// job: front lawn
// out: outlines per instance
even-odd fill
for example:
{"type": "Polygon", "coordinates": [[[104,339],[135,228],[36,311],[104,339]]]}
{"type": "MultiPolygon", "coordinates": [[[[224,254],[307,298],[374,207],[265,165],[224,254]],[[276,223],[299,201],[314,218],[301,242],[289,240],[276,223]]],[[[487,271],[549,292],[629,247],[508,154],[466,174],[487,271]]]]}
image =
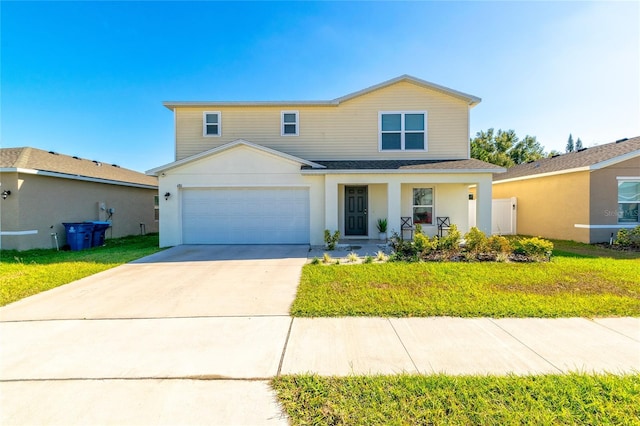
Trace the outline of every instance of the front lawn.
{"type": "Polygon", "coordinates": [[[594,425],[601,424],[629,425],[638,423],[640,416],[640,374],[618,376],[606,374],[588,375],[575,373],[566,375],[516,376],[449,376],[441,375],[427,376],[413,375],[381,376],[321,377],[315,375],[285,376],[274,379],[272,384],[293,425],[329,424],[334,425],[429,425],[451,424],[455,425],[576,424],[594,425]]]}
{"type": "Polygon", "coordinates": [[[291,309],[291,315],[301,317],[358,316],[384,316],[401,317],[422,316],[495,317],[567,317],[640,316],[640,259],[593,258],[574,253],[569,256],[555,256],[550,262],[534,263],[495,263],[437,262],[346,265],[305,265],[297,295],[291,309]]]}
{"type": "Polygon", "coordinates": [[[160,250],[157,234],[142,236],[136,236],[105,240],[105,246],[79,251],[58,251],[50,249],[29,250],[20,252],[8,250],[0,250],[0,307],[7,304],[32,295],[114,267],[151,254],[160,250]]]}

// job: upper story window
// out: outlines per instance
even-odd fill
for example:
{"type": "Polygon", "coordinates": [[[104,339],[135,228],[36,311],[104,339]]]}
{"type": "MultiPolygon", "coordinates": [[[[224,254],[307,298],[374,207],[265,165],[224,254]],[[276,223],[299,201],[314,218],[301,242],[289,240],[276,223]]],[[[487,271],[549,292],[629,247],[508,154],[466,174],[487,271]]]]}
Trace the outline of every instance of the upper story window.
{"type": "Polygon", "coordinates": [[[423,111],[407,112],[379,112],[379,126],[380,130],[379,143],[379,147],[381,151],[392,150],[426,150],[426,129],[427,113],[423,111]]]}
{"type": "Polygon", "coordinates": [[[640,222],[639,212],[640,200],[640,179],[634,180],[618,180],[618,223],[636,223],[640,222]]]}
{"type": "Polygon", "coordinates": [[[299,116],[298,111],[283,111],[281,114],[281,136],[297,136],[299,128],[299,116]]]}
{"type": "Polygon", "coordinates": [[[208,137],[217,137],[221,136],[221,112],[217,111],[205,111],[203,114],[203,136],[208,137]]]}

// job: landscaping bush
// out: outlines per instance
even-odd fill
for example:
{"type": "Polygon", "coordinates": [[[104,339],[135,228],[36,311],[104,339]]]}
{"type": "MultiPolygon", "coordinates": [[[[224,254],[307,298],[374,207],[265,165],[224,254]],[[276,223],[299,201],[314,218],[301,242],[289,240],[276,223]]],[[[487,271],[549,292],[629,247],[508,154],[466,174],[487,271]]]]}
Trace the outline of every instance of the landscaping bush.
{"type": "Polygon", "coordinates": [[[340,233],[337,229],[332,235],[331,233],[328,229],[324,229],[324,240],[326,244],[327,248],[327,249],[331,251],[335,249],[340,237],[340,233]]]}
{"type": "Polygon", "coordinates": [[[456,225],[451,225],[451,229],[448,235],[440,238],[436,236],[430,238],[422,233],[421,227],[416,229],[413,240],[402,240],[396,232],[390,240],[394,253],[390,256],[389,261],[406,261],[410,262],[425,261],[496,261],[501,262],[510,261],[527,262],[549,260],[553,249],[553,243],[536,237],[517,240],[514,244],[504,236],[494,235],[488,238],[483,232],[474,227],[465,235],[466,243],[464,249],[460,248],[461,234],[456,225]]]}
{"type": "Polygon", "coordinates": [[[464,236],[466,243],[466,251],[473,253],[481,253],[487,250],[487,242],[488,240],[484,233],[476,227],[472,227],[468,233],[464,236]]]}
{"type": "Polygon", "coordinates": [[[450,229],[448,235],[438,239],[438,249],[442,250],[451,251],[458,251],[460,246],[461,234],[455,224],[451,224],[450,229]]]}
{"type": "Polygon", "coordinates": [[[553,250],[553,244],[549,241],[535,237],[530,238],[525,238],[517,241],[516,244],[515,254],[520,254],[537,260],[549,258],[553,250]]]}
{"type": "Polygon", "coordinates": [[[616,240],[614,241],[614,245],[626,249],[640,249],[640,224],[631,230],[627,229],[620,229],[617,233],[616,240]]]}
{"type": "Polygon", "coordinates": [[[493,235],[487,239],[487,247],[489,252],[499,254],[508,254],[513,252],[513,247],[510,241],[506,237],[498,235],[493,235]]]}

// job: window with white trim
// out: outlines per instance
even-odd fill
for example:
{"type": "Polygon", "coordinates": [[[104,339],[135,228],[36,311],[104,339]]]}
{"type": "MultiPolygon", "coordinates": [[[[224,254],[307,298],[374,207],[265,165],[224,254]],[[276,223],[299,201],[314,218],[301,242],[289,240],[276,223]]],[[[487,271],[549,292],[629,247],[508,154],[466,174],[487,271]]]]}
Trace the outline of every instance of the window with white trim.
{"type": "Polygon", "coordinates": [[[433,188],[413,188],[413,203],[412,207],[413,215],[413,222],[419,224],[424,224],[433,225],[433,207],[434,201],[433,192],[433,188]]]}
{"type": "Polygon", "coordinates": [[[299,120],[299,116],[298,111],[282,111],[281,116],[281,136],[298,136],[299,120]]]}
{"type": "Polygon", "coordinates": [[[221,136],[221,112],[217,111],[204,111],[203,114],[203,136],[208,137],[217,137],[221,136]]]}
{"type": "Polygon", "coordinates": [[[640,179],[636,180],[618,180],[618,223],[636,223],[640,222],[639,212],[640,200],[640,179]]]}
{"type": "Polygon", "coordinates": [[[427,150],[427,140],[426,133],[427,113],[424,111],[390,112],[379,112],[379,148],[381,151],[396,150],[427,150]]]}

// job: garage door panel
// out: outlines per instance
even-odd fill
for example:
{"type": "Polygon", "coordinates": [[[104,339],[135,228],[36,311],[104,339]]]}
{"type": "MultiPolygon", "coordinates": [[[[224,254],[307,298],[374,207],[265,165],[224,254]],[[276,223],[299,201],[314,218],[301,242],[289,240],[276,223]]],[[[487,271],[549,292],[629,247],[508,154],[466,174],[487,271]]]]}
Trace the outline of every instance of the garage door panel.
{"type": "Polygon", "coordinates": [[[304,188],[229,188],[227,189],[186,189],[182,191],[183,244],[293,244],[309,242],[309,190],[304,188]]]}

